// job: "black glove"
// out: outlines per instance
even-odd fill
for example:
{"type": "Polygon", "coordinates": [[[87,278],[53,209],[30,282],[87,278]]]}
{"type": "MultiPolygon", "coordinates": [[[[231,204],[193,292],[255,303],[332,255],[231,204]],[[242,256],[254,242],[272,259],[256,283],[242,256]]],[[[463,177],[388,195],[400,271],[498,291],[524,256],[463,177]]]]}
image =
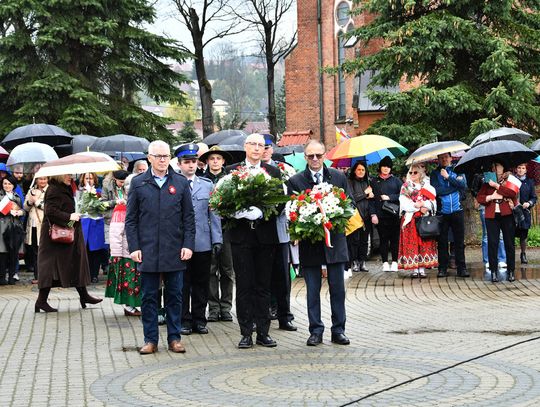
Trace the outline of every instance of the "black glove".
{"type": "Polygon", "coordinates": [[[218,256],[221,253],[222,249],[222,244],[220,243],[214,243],[212,247],[212,252],[214,256],[218,256]]]}

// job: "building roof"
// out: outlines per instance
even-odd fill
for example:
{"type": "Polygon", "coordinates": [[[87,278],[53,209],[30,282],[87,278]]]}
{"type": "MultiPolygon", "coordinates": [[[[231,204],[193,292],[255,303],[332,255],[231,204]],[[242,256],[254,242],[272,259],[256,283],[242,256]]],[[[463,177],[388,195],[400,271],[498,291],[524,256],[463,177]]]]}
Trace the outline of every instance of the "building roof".
{"type": "Polygon", "coordinates": [[[313,134],[313,130],[304,130],[300,131],[288,131],[283,133],[281,138],[277,144],[281,147],[291,145],[303,145],[307,143],[311,138],[313,134]]]}

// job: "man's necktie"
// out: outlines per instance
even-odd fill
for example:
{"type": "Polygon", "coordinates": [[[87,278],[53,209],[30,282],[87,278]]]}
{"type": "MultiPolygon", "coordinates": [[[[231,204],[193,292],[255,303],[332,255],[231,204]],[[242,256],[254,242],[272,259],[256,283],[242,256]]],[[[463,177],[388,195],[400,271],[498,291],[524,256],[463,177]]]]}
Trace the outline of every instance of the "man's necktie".
{"type": "Polygon", "coordinates": [[[315,182],[316,184],[320,184],[321,180],[321,175],[320,173],[316,173],[314,174],[315,178],[315,182]]]}
{"type": "Polygon", "coordinates": [[[193,180],[189,180],[190,191],[191,190],[193,189],[193,180]]]}

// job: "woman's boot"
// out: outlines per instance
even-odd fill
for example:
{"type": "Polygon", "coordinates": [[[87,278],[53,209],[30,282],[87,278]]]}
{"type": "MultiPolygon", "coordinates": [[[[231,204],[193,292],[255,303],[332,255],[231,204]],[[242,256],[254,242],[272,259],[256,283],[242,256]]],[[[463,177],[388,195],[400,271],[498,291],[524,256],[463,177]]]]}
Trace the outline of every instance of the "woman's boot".
{"type": "Polygon", "coordinates": [[[86,308],[86,303],[95,304],[102,302],[102,299],[93,297],[89,294],[86,287],[76,287],[77,292],[79,293],[81,306],[82,308],[86,308]]]}
{"type": "Polygon", "coordinates": [[[515,272],[513,271],[508,271],[507,280],[507,281],[511,282],[515,281],[515,272]]]}
{"type": "Polygon", "coordinates": [[[498,282],[499,282],[498,275],[497,277],[498,272],[496,271],[491,271],[491,280],[493,283],[498,282]]]}
{"type": "Polygon", "coordinates": [[[39,291],[38,297],[35,304],[35,312],[38,313],[42,310],[47,313],[50,312],[57,312],[57,309],[51,307],[47,302],[48,297],[50,290],[50,288],[40,288],[39,291]]]}
{"type": "Polygon", "coordinates": [[[527,240],[525,239],[524,239],[520,240],[521,255],[520,256],[521,264],[528,264],[528,260],[526,254],[527,240]]]}

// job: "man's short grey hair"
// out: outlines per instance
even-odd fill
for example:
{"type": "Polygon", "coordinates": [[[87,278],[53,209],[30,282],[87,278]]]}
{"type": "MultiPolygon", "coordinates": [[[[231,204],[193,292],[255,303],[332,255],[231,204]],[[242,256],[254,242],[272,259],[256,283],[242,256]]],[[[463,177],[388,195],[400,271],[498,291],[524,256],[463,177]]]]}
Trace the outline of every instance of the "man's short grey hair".
{"type": "Polygon", "coordinates": [[[168,149],[170,152],[170,146],[165,142],[161,140],[155,140],[150,143],[148,147],[148,154],[153,154],[154,150],[159,147],[164,147],[168,149]]]}
{"type": "Polygon", "coordinates": [[[308,143],[304,146],[304,153],[308,147],[312,145],[317,145],[322,146],[325,152],[326,152],[326,147],[323,143],[318,140],[314,139],[309,140],[311,141],[306,142],[308,143]]]}
{"type": "Polygon", "coordinates": [[[133,169],[132,173],[136,174],[138,170],[139,166],[144,165],[147,167],[148,167],[148,162],[145,160],[141,160],[143,159],[135,161],[134,166],[133,164],[133,169]]]}

